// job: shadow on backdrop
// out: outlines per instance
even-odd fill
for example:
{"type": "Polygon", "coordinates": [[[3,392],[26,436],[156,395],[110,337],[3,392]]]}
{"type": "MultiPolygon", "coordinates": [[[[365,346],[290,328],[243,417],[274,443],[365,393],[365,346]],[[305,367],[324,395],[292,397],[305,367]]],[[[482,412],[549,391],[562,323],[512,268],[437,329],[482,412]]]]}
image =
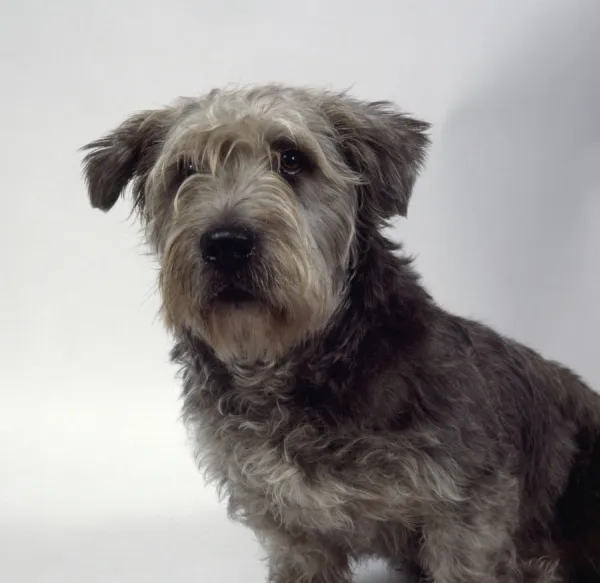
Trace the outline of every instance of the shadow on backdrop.
{"type": "Polygon", "coordinates": [[[600,367],[595,336],[600,323],[597,299],[600,295],[600,170],[598,166],[600,155],[600,3],[592,1],[563,4],[562,11],[537,26],[528,39],[506,39],[506,49],[480,73],[446,118],[446,123],[440,128],[432,163],[432,176],[423,176],[435,200],[433,215],[426,219],[437,231],[438,240],[445,239],[445,259],[433,261],[432,278],[438,281],[446,305],[463,313],[480,318],[576,368],[594,384],[600,387],[600,367]],[[463,276],[469,282],[463,290],[455,281],[463,276]]]}

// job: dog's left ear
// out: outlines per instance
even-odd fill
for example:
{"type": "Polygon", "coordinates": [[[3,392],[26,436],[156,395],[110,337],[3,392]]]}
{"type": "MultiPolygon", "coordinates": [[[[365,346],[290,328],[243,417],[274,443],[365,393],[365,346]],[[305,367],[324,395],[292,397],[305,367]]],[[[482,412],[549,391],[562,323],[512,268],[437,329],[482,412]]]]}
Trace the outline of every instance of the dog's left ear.
{"type": "Polygon", "coordinates": [[[83,160],[84,170],[91,205],[104,211],[110,210],[131,181],[134,181],[134,206],[141,207],[144,201],[144,182],[158,155],[173,121],[173,110],[166,109],[144,111],[132,116],[111,132],[101,138],[86,145],[81,149],[88,152],[83,160]]]}
{"type": "Polygon", "coordinates": [[[364,217],[376,224],[390,219],[397,215],[406,216],[409,202],[414,184],[426,157],[426,151],[430,141],[426,133],[430,126],[428,123],[414,119],[399,111],[391,102],[362,102],[342,96],[325,102],[325,113],[333,127],[346,160],[350,167],[362,177],[363,183],[360,188],[360,209],[364,217]]]}

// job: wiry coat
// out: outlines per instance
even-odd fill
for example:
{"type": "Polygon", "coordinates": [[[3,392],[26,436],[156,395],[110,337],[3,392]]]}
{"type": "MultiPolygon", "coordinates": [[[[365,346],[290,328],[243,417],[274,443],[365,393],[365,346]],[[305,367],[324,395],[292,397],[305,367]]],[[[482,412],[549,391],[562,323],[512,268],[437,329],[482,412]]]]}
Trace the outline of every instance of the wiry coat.
{"type": "MultiPolygon", "coordinates": [[[[197,436],[199,462],[229,502],[231,515],[253,528],[267,548],[271,580],[275,583],[347,583],[353,561],[370,556],[406,562],[437,583],[509,581],[599,583],[600,575],[600,397],[568,369],[474,321],[452,315],[437,306],[421,284],[408,259],[378,230],[384,220],[405,210],[415,173],[399,172],[396,192],[386,188],[386,143],[378,133],[346,146],[345,158],[355,172],[378,165],[357,206],[351,253],[336,309],[320,331],[305,336],[281,356],[260,361],[223,360],[192,326],[173,327],[177,342],[171,358],[182,367],[186,420],[197,436]]],[[[94,151],[87,160],[92,199],[110,209],[124,186],[139,167],[138,201],[143,204],[147,174],[155,159],[122,170],[121,182],[108,191],[93,184],[106,175],[94,154],[108,155],[113,139],[94,151]]],[[[155,134],[152,149],[165,138],[155,134]]],[[[120,167],[110,169],[113,184],[120,167]]]]}

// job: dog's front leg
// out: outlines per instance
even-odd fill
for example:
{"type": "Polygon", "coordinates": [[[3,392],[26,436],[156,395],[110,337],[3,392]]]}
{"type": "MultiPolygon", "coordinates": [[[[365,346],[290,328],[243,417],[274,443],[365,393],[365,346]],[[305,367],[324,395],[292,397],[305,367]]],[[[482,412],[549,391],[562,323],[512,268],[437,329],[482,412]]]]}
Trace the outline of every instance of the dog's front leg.
{"type": "Polygon", "coordinates": [[[271,528],[267,530],[262,529],[258,534],[268,554],[269,583],[350,583],[352,578],[351,573],[349,556],[344,549],[325,537],[305,532],[291,532],[283,528],[271,528]]]}
{"type": "Polygon", "coordinates": [[[425,530],[421,550],[421,563],[425,571],[431,575],[431,580],[435,583],[514,583],[519,580],[514,546],[509,532],[501,521],[487,525],[457,522],[450,517],[446,522],[425,530]]]}

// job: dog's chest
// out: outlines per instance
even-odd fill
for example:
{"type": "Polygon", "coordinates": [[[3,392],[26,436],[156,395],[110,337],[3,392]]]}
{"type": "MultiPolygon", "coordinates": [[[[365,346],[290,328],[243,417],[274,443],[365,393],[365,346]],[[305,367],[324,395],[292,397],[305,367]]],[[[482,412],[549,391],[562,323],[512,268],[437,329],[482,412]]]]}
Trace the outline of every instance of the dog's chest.
{"type": "MultiPolygon", "coordinates": [[[[220,460],[221,474],[227,483],[233,503],[240,506],[244,513],[262,514],[266,511],[289,525],[296,524],[323,531],[344,529],[353,523],[352,508],[357,496],[355,488],[347,477],[333,476],[329,470],[326,458],[308,468],[298,461],[298,450],[302,444],[288,445],[285,437],[270,438],[274,431],[272,422],[259,423],[241,422],[237,431],[223,433],[216,448],[224,454],[220,460]]],[[[289,441],[293,441],[301,431],[297,426],[288,428],[289,441]]]]}
{"type": "Polygon", "coordinates": [[[245,514],[262,514],[266,512],[289,524],[297,524],[321,530],[344,527],[352,524],[352,503],[357,498],[356,488],[346,476],[332,475],[326,445],[331,436],[318,432],[303,412],[292,406],[281,396],[284,391],[282,376],[275,376],[254,384],[246,377],[236,387],[220,392],[213,403],[207,402],[199,417],[198,429],[203,463],[210,477],[223,484],[232,504],[245,514]]]}
{"type": "MultiPolygon", "coordinates": [[[[366,507],[374,521],[385,520],[392,514],[397,518],[404,514],[408,523],[415,519],[415,504],[409,488],[396,478],[392,480],[377,470],[366,472],[361,460],[351,446],[356,437],[345,437],[333,427],[317,430],[307,414],[275,395],[282,395],[281,386],[265,382],[257,392],[256,387],[245,385],[224,393],[204,410],[200,445],[205,466],[210,476],[225,486],[233,510],[247,516],[269,514],[285,524],[314,529],[322,532],[337,531],[351,532],[363,521],[366,507]]],[[[361,529],[366,534],[369,527],[365,524],[361,529]]]]}

